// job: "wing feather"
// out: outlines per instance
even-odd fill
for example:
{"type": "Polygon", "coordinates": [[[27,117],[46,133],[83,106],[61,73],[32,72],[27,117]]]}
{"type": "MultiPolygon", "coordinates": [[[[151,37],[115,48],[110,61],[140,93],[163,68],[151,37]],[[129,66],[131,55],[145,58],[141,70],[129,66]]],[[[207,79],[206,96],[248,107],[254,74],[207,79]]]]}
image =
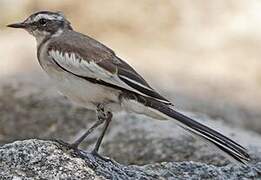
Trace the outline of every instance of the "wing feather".
{"type": "Polygon", "coordinates": [[[153,98],[166,104],[171,104],[168,100],[163,97],[150,87],[148,83],[129,65],[125,62],[116,56],[114,52],[105,46],[91,38],[87,36],[78,33],[76,34],[70,34],[70,41],[68,41],[68,38],[64,37],[63,41],[53,40],[49,45],[48,51],[48,55],[60,66],[67,71],[75,75],[83,77],[92,78],[96,80],[100,80],[107,83],[112,85],[138,94],[144,96],[153,98]]]}

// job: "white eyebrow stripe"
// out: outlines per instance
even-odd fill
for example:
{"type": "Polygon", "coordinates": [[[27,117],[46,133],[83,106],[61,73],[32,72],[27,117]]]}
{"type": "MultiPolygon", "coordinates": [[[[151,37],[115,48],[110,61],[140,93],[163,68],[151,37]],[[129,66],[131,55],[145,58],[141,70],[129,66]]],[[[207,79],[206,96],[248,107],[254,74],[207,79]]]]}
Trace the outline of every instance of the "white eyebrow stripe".
{"type": "Polygon", "coordinates": [[[44,18],[42,19],[55,20],[62,20],[65,18],[60,15],[56,15],[52,14],[54,15],[48,14],[39,14],[35,17],[34,17],[33,21],[39,21],[37,20],[44,18]]]}

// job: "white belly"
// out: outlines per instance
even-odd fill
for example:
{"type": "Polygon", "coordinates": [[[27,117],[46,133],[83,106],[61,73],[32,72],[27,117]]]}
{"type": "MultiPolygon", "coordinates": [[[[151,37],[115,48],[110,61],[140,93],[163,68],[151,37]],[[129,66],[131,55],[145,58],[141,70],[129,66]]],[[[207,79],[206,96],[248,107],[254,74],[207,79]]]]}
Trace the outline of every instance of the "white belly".
{"type": "Polygon", "coordinates": [[[104,105],[112,103],[119,103],[119,91],[110,88],[97,84],[92,83],[86,80],[76,77],[73,75],[67,74],[63,74],[62,77],[53,77],[53,75],[50,75],[52,79],[54,79],[60,92],[77,104],[78,104],[85,107],[89,109],[96,109],[97,105],[101,103],[105,104],[104,105]]]}

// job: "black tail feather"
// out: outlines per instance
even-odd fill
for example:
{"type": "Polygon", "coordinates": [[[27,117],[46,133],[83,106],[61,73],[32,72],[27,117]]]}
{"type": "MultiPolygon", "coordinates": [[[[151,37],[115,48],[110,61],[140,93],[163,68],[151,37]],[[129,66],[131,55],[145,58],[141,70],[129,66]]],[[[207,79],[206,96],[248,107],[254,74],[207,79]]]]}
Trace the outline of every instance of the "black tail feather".
{"type": "Polygon", "coordinates": [[[185,129],[212,143],[222,151],[237,161],[246,164],[246,162],[250,160],[250,157],[245,148],[240,145],[227,137],[212,129],[188,117],[176,111],[171,107],[162,103],[158,102],[152,102],[154,103],[149,103],[148,106],[159,111],[168,117],[177,120],[179,125],[185,129]]]}

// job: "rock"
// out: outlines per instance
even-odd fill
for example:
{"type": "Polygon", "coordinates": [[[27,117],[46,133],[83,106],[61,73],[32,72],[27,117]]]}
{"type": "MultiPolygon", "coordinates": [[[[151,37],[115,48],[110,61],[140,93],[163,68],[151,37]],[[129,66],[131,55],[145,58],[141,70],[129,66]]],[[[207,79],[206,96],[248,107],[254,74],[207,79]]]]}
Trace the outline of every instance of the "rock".
{"type": "Polygon", "coordinates": [[[65,145],[59,144],[58,142],[33,139],[30,140],[18,141],[0,147],[0,179],[65,179],[148,179],[244,179],[242,178],[250,179],[261,178],[257,171],[261,171],[261,163],[247,166],[235,166],[231,164],[223,167],[218,167],[201,163],[189,162],[181,162],[177,163],[173,162],[165,163],[156,163],[143,166],[131,165],[123,165],[118,163],[113,160],[105,160],[86,152],[79,150],[71,150],[65,145]]]}

